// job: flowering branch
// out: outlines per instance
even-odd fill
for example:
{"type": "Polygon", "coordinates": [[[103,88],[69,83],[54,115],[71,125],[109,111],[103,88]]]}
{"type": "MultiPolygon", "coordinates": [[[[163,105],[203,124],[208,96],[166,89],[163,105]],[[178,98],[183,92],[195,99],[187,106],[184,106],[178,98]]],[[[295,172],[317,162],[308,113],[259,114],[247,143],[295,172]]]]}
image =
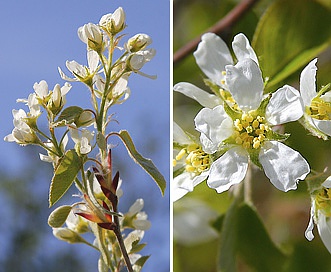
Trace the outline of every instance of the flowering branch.
{"type": "MultiPolygon", "coordinates": [[[[139,199],[131,207],[128,213],[123,214],[118,209],[119,198],[122,193],[120,186],[121,182],[118,171],[112,176],[111,145],[108,145],[107,129],[110,119],[107,112],[111,107],[125,102],[130,95],[128,80],[132,73],[142,74],[141,68],[155,56],[155,50],[147,47],[153,42],[147,34],[137,34],[132,37],[121,48],[119,44],[124,35],[118,35],[126,28],[125,13],[121,7],[114,12],[102,16],[98,24],[88,23],[78,29],[78,37],[86,44],[88,66],[82,65],[74,61],[66,61],[66,67],[74,77],[69,77],[59,68],[62,79],[73,82],[81,82],[89,88],[93,109],[83,109],[78,106],[65,107],[67,94],[72,86],[67,82],[62,87],[57,83],[53,90],[49,90],[48,85],[44,80],[34,84],[34,93],[27,99],[21,99],[17,102],[27,103],[29,110],[28,114],[23,110],[13,110],[14,126],[12,133],[5,137],[6,141],[15,142],[21,145],[34,144],[44,148],[48,155],[40,154],[41,160],[52,163],[54,171],[50,186],[49,199],[49,207],[57,203],[74,182],[83,200],[70,206],[66,205],[56,208],[49,217],[48,222],[57,238],[72,243],[84,243],[100,251],[100,257],[98,266],[99,272],[110,271],[121,271],[125,265],[129,271],[140,271],[148,257],[137,254],[145,245],[139,243],[150,224],[145,213],[141,211],[143,207],[143,200],[139,199]],[[42,114],[41,107],[47,113],[48,133],[38,129],[37,120],[42,114]],[[87,242],[81,235],[90,231],[95,237],[95,243],[87,242]],[[133,229],[124,240],[123,229],[133,229]],[[73,142],[74,148],[67,148],[69,136],[73,142]],[[95,158],[90,156],[95,148],[98,152],[95,158]],[[57,141],[61,128],[65,130],[57,141]],[[88,129],[92,124],[97,132],[88,129]],[[93,161],[97,166],[86,165],[93,161]],[[118,52],[121,51],[118,59],[114,59],[118,52]]],[[[120,137],[132,158],[136,162],[151,175],[163,194],[166,182],[163,176],[150,159],[146,159],[137,151],[129,134],[125,129],[119,132],[110,132],[109,135],[116,135],[120,137]]]]}

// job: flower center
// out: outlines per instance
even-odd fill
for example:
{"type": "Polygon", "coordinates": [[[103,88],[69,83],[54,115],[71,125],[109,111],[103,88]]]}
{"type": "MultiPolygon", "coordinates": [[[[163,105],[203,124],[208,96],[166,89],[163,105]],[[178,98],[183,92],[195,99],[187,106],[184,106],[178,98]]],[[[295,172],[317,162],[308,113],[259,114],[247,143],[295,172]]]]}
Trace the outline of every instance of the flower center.
{"type": "Polygon", "coordinates": [[[246,149],[258,149],[266,138],[266,133],[272,129],[266,124],[264,117],[259,116],[255,116],[251,113],[243,113],[240,119],[234,120],[234,126],[235,130],[233,136],[232,136],[236,144],[241,145],[246,149]]]}
{"type": "Polygon", "coordinates": [[[209,169],[210,165],[210,158],[209,154],[205,153],[199,145],[195,144],[191,144],[186,147],[182,149],[181,150],[175,158],[174,163],[175,166],[177,162],[178,161],[185,157],[185,170],[190,173],[193,173],[197,175],[201,174],[205,170],[209,169]]]}
{"type": "Polygon", "coordinates": [[[322,188],[315,197],[316,208],[322,211],[322,213],[326,216],[331,216],[331,190],[328,188],[322,188]]]}
{"type": "Polygon", "coordinates": [[[322,99],[318,97],[315,97],[312,101],[310,106],[308,110],[310,115],[314,118],[320,120],[330,120],[331,114],[331,103],[329,102],[327,102],[322,99]]]}

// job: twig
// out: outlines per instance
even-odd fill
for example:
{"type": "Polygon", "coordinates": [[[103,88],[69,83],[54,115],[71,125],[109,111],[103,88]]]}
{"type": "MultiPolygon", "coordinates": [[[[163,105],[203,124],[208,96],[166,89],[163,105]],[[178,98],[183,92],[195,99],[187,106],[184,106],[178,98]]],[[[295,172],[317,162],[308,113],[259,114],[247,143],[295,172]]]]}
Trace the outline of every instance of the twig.
{"type": "MultiPolygon", "coordinates": [[[[204,33],[208,32],[212,32],[218,34],[219,34],[236,23],[240,18],[259,0],[243,0],[228,13],[225,17],[220,20],[214,25],[205,31],[204,33]]],[[[173,60],[173,64],[175,65],[182,60],[188,55],[194,51],[201,39],[202,33],[199,36],[189,42],[174,53],[173,60]]]]}

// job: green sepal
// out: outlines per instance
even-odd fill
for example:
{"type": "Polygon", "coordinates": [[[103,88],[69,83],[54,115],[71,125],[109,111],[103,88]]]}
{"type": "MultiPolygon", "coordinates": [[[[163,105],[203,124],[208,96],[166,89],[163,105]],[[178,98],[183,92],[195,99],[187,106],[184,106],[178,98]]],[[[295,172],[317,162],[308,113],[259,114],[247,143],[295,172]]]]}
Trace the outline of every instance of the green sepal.
{"type": "Polygon", "coordinates": [[[278,133],[271,129],[268,132],[267,130],[266,136],[268,140],[273,140],[283,142],[289,138],[290,134],[287,133],[283,134],[278,133]]]}
{"type": "Polygon", "coordinates": [[[48,219],[48,223],[50,227],[54,228],[58,228],[62,226],[65,222],[66,221],[69,214],[72,209],[72,207],[68,205],[64,205],[57,208],[49,215],[48,219]]]}
{"type": "Polygon", "coordinates": [[[257,166],[262,170],[263,168],[259,160],[259,158],[260,148],[256,149],[251,149],[248,151],[249,153],[250,160],[257,166]]]}
{"type": "Polygon", "coordinates": [[[232,120],[235,121],[237,119],[241,119],[242,113],[242,112],[235,111],[234,109],[229,106],[227,102],[226,103],[224,100],[223,105],[225,111],[232,120]]]}
{"type": "Polygon", "coordinates": [[[51,181],[49,196],[49,206],[52,206],[62,197],[72,184],[78,173],[82,164],[82,160],[78,155],[75,150],[71,149],[66,152],[60,160],[58,165],[54,173],[53,177],[51,181]]]}
{"type": "Polygon", "coordinates": [[[61,112],[61,113],[58,118],[53,124],[54,127],[64,126],[70,124],[74,123],[75,121],[79,119],[80,116],[84,110],[81,108],[77,106],[71,106],[66,108],[61,112]]]}
{"type": "Polygon", "coordinates": [[[209,79],[205,78],[203,80],[206,86],[210,88],[210,89],[216,96],[221,97],[220,94],[220,87],[209,79]]]}
{"type": "Polygon", "coordinates": [[[163,196],[166,188],[166,183],[165,179],[154,164],[151,159],[144,158],[136,149],[132,140],[127,130],[121,130],[121,131],[117,133],[112,133],[116,135],[121,139],[125,146],[128,152],[132,159],[144,169],[154,180],[158,186],[163,196]]]}
{"type": "Polygon", "coordinates": [[[265,116],[266,110],[267,107],[272,96],[270,93],[266,98],[264,98],[256,111],[257,115],[264,116],[265,116]]]}
{"type": "Polygon", "coordinates": [[[316,127],[311,125],[311,123],[306,119],[310,118],[305,115],[308,113],[305,113],[303,117],[299,119],[299,121],[303,127],[307,130],[314,136],[320,138],[324,140],[326,140],[328,139],[328,135],[327,135],[318,129],[316,127]]]}

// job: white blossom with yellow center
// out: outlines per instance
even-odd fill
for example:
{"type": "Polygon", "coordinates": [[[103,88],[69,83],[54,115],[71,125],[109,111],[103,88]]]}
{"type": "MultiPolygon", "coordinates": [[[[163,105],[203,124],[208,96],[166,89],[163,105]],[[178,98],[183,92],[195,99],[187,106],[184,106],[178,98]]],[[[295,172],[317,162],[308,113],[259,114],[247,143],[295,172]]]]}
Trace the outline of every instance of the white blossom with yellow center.
{"type": "Polygon", "coordinates": [[[316,75],[317,69],[316,65],[317,59],[314,59],[304,68],[301,74],[300,79],[300,91],[305,108],[304,119],[306,121],[305,125],[307,129],[315,135],[321,137],[325,139],[329,136],[331,136],[331,91],[321,89],[321,91],[317,93],[316,90],[316,75]]]}
{"type": "Polygon", "coordinates": [[[194,190],[193,188],[207,178],[211,162],[210,159],[210,155],[203,151],[201,147],[196,143],[175,123],[173,125],[174,137],[174,141],[182,146],[179,150],[175,152],[173,162],[174,170],[182,169],[185,170],[174,178],[171,187],[172,191],[171,195],[173,202],[179,199],[187,193],[194,190]]]}
{"type": "Polygon", "coordinates": [[[228,190],[231,185],[241,182],[245,177],[250,159],[263,169],[266,175],[277,189],[285,191],[297,188],[297,182],[304,179],[310,171],[308,164],[301,154],[280,142],[271,127],[298,120],[303,114],[303,105],[298,91],[291,87],[286,85],[275,92],[269,100],[263,100],[263,94],[264,84],[256,55],[247,38],[242,34],[236,35],[232,43],[233,52],[237,60],[235,66],[230,51],[223,40],[214,34],[208,33],[203,36],[197,50],[194,54],[197,64],[208,78],[207,82],[211,82],[211,88],[214,94],[208,93],[189,83],[182,82],[175,85],[174,90],[194,99],[204,107],[194,119],[196,130],[200,132],[200,140],[203,150],[214,157],[218,156],[219,152],[225,153],[211,163],[207,184],[212,188],[216,189],[219,193],[228,190]],[[264,101],[268,103],[261,110],[261,105],[264,101]]]}
{"type": "Polygon", "coordinates": [[[321,188],[312,194],[312,198],[311,214],[309,223],[305,233],[307,240],[311,241],[314,237],[313,233],[314,223],[317,225],[318,232],[325,246],[331,254],[331,175],[322,183],[321,188]]]}

